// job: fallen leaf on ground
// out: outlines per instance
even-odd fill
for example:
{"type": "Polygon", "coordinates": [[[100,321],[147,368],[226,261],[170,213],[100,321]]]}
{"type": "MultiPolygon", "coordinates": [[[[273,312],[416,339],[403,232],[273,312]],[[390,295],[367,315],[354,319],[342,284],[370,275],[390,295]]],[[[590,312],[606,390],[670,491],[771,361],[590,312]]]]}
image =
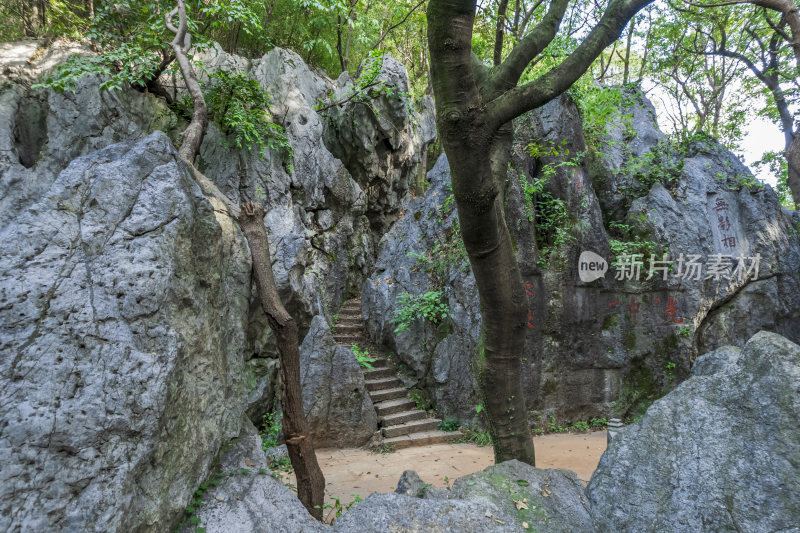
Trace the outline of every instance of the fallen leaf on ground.
{"type": "Polygon", "coordinates": [[[521,500],[514,500],[515,505],[517,510],[529,509],[528,508],[528,504],[521,500]]]}

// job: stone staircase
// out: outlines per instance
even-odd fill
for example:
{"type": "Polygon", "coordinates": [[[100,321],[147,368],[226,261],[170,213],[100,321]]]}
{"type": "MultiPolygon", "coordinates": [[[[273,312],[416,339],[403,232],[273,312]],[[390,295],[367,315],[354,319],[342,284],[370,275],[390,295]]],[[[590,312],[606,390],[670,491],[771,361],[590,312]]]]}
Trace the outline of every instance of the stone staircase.
{"type": "MultiPolygon", "coordinates": [[[[364,368],[366,387],[376,409],[384,445],[391,445],[396,449],[442,443],[459,436],[458,432],[444,432],[439,429],[440,419],[428,417],[426,412],[415,407],[415,403],[409,398],[407,389],[403,385],[389,359],[379,356],[372,364],[373,370],[364,368]]],[[[354,344],[362,348],[367,347],[367,341],[363,327],[363,320],[361,315],[360,298],[356,298],[346,302],[340,309],[337,322],[334,329],[334,337],[336,342],[349,348],[354,344]]]]}

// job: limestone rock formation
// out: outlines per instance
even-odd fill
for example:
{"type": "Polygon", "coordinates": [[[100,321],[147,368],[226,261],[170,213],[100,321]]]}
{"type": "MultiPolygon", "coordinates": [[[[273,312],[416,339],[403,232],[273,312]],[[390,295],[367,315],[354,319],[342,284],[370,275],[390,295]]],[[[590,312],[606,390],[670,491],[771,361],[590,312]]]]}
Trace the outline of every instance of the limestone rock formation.
{"type": "MultiPolygon", "coordinates": [[[[494,531],[593,532],[588,505],[584,498],[582,484],[574,472],[555,469],[538,469],[512,459],[479,472],[458,478],[450,489],[431,490],[423,485],[417,492],[421,497],[397,493],[385,494],[373,494],[344,514],[335,524],[333,530],[345,532],[354,531],[372,532],[399,531],[458,531],[476,533],[494,531]]],[[[404,490],[419,483],[412,472],[404,474],[405,482],[401,481],[404,490]]]]}
{"type": "Polygon", "coordinates": [[[261,446],[261,439],[250,421],[244,420],[240,436],[230,444],[230,448],[222,454],[217,470],[212,476],[202,495],[202,500],[193,516],[197,524],[190,523],[187,516],[187,525],[182,529],[182,533],[194,533],[199,525],[208,533],[315,533],[329,529],[312,518],[294,494],[283,483],[271,476],[266,456],[261,446]]]}
{"type": "MultiPolygon", "coordinates": [[[[523,117],[518,125],[504,195],[508,223],[524,283],[518,291],[530,303],[521,379],[529,396],[530,422],[545,427],[551,416],[574,421],[613,415],[634,417],[687,376],[695,356],[726,344],[740,346],[759,329],[768,329],[800,342],[800,214],[782,209],[772,188],[759,184],[737,158],[712,141],[700,139],[681,146],[670,144],[656,126],[653,107],[642,95],[627,94],[627,105],[601,136],[585,141],[580,112],[566,95],[523,117]],[[604,277],[587,282],[581,281],[579,259],[584,250],[599,254],[608,267],[604,277]],[[639,253],[638,280],[633,273],[613,260],[639,253]],[[650,264],[656,268],[648,281],[650,264]]],[[[443,156],[428,174],[430,186],[423,197],[405,199],[404,215],[383,238],[373,273],[364,285],[361,299],[370,338],[389,347],[409,370],[406,383],[429,391],[439,414],[472,423],[480,400],[471,364],[481,332],[477,291],[459,237],[447,162],[443,156]],[[391,317],[401,306],[397,299],[405,292],[415,298],[438,291],[451,316],[444,320],[414,319],[407,330],[397,334],[391,317]]]]}
{"type": "Polygon", "coordinates": [[[13,213],[14,220],[0,229],[0,411],[0,529],[7,531],[81,530],[86,531],[163,531],[170,527],[208,471],[221,444],[238,434],[247,394],[244,361],[251,263],[245,240],[222,204],[205,198],[165,134],[157,132],[136,143],[115,144],[72,161],[31,205],[13,213]]]}
{"type": "Polygon", "coordinates": [[[724,347],[698,358],[695,374],[668,395],[654,403],[640,421],[621,430],[603,456],[587,490],[596,531],[735,531],[750,532],[773,531],[797,531],[800,523],[800,436],[796,416],[800,409],[800,346],[776,334],[760,331],[740,349],[724,347]]]}
{"type": "Polygon", "coordinates": [[[300,347],[300,361],[304,408],[316,447],[358,447],[366,443],[377,429],[377,418],[375,409],[366,388],[363,372],[354,354],[350,349],[337,344],[324,317],[318,315],[313,319],[308,333],[300,347]]]}
{"type": "MultiPolygon", "coordinates": [[[[59,42],[46,48],[24,43],[13,49],[3,45],[0,70],[6,76],[0,86],[0,381],[0,461],[0,530],[165,531],[175,526],[196,488],[210,477],[221,446],[239,434],[243,412],[256,421],[275,405],[277,368],[275,346],[251,284],[249,250],[226,206],[257,198],[268,208],[266,219],[276,277],[283,299],[306,335],[314,315],[334,315],[345,293],[356,293],[374,261],[374,247],[388,223],[400,214],[399,199],[415,175],[420,153],[431,139],[430,123],[400,104],[400,94],[375,104],[395,108],[391,134],[388,123],[372,128],[369,138],[379,144],[385,134],[397,148],[382,148],[378,158],[364,139],[347,164],[370,159],[369,167],[388,172],[385,184],[359,183],[325,145],[329,124],[311,107],[338,85],[309,69],[296,54],[276,48],[258,61],[218,53],[205,64],[211,72],[223,66],[250,73],[272,92],[274,117],[284,125],[295,153],[293,169],[283,153],[269,149],[263,159],[248,150],[223,149],[223,134],[212,124],[197,161],[208,180],[179,161],[170,139],[178,139],[183,123],[159,98],[130,89],[103,93],[96,75],[78,79],[72,92],[32,88],[38,78],[71,53],[91,53],[77,46],[59,42]]],[[[375,414],[358,397],[338,398],[335,385],[312,383],[322,372],[309,373],[309,388],[333,391],[333,408],[354,401],[372,426],[375,414]]],[[[327,364],[339,363],[342,354],[312,334],[327,364]]],[[[347,386],[357,387],[352,360],[344,365],[347,386]]],[[[389,60],[392,80],[401,85],[404,74],[389,60]]]]}
{"type": "MultiPolygon", "coordinates": [[[[213,122],[199,152],[198,166],[234,204],[254,200],[264,205],[276,283],[286,308],[293,314],[304,337],[314,316],[323,314],[329,322],[344,299],[358,293],[374,262],[377,242],[400,213],[401,201],[418,170],[420,155],[435,138],[432,103],[426,99],[417,113],[403,92],[408,90],[408,77],[400,63],[385,55],[380,77],[394,93],[357,105],[352,102],[317,113],[315,106],[330,95],[335,99],[353,89],[355,83],[346,76],[334,81],[308,67],[296,53],[276,47],[260,59],[248,60],[231,55],[216,47],[201,56],[208,73],[234,68],[255,78],[272,96],[271,113],[283,125],[294,152],[292,162],[278,150],[266,150],[263,159],[256,150],[225,149],[225,136],[213,122]]],[[[259,306],[253,301],[248,351],[255,359],[276,357],[274,341],[259,306]]],[[[259,381],[266,376],[255,373],[259,381]]]]}

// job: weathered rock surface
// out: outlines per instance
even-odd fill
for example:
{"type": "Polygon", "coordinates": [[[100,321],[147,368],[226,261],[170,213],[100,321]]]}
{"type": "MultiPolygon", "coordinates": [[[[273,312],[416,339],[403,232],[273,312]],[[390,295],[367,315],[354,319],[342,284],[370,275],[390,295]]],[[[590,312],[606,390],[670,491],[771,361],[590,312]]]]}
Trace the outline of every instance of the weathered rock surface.
{"type": "MultiPolygon", "coordinates": [[[[612,415],[639,416],[650,403],[687,377],[695,356],[724,345],[743,345],[757,330],[768,329],[800,342],[800,215],[782,209],[772,188],[758,184],[737,158],[710,141],[697,141],[681,148],[667,145],[656,126],[652,105],[636,93],[627,96],[628,105],[582,161],[574,155],[587,151],[578,109],[566,95],[519,120],[505,192],[507,221],[525,285],[519,289],[530,305],[523,361],[523,385],[528,394],[531,423],[546,425],[550,416],[573,421],[612,415]],[[588,283],[579,280],[580,252],[593,251],[611,263],[613,252],[646,254],[638,280],[616,279],[620,271],[610,264],[604,277],[588,283]],[[650,253],[660,260],[664,251],[674,266],[664,281],[659,270],[647,281],[650,253]],[[747,269],[760,254],[759,271],[739,276],[736,270],[741,256],[747,269]],[[717,256],[729,263],[720,276],[711,270],[717,256]],[[687,272],[691,255],[703,271],[687,272]],[[531,155],[528,146],[538,145],[538,154],[531,155]]],[[[361,295],[369,337],[395,351],[399,361],[408,367],[407,383],[427,390],[440,414],[472,422],[480,399],[471,366],[480,333],[479,303],[475,284],[459,242],[448,166],[443,156],[428,174],[430,186],[424,197],[406,198],[402,217],[382,239],[378,259],[361,295]],[[439,290],[451,316],[440,323],[418,320],[398,335],[390,319],[403,292],[416,296],[439,290]]]]}
{"type": "MultiPolygon", "coordinates": [[[[264,205],[276,284],[285,305],[298,323],[301,336],[305,335],[314,316],[323,315],[330,321],[343,300],[359,292],[375,261],[377,242],[400,213],[401,201],[418,170],[420,155],[435,138],[432,103],[424,101],[420,112],[413,111],[410,100],[400,93],[408,90],[408,77],[400,63],[385,55],[380,79],[395,92],[370,101],[369,105],[348,103],[318,113],[313,107],[330,94],[341,95],[354,88],[354,82],[345,75],[336,82],[309,68],[296,53],[276,47],[257,61],[233,56],[216,47],[201,57],[209,74],[221,69],[233,69],[250,74],[272,96],[271,111],[284,128],[295,155],[292,162],[280,151],[267,149],[262,159],[257,152],[224,147],[225,135],[212,123],[201,147],[197,164],[235,204],[254,199],[264,205]]],[[[248,353],[254,358],[276,358],[274,339],[257,301],[252,302],[248,353]]],[[[256,372],[256,380],[263,381],[267,376],[256,372]]],[[[259,404],[269,404],[269,398],[262,397],[259,404]]]]}
{"type": "MultiPolygon", "coordinates": [[[[160,128],[177,137],[182,122],[157,98],[137,91],[100,92],[100,77],[78,79],[73,93],[30,88],[38,78],[71,53],[90,53],[74,45],[57,44],[44,49],[24,44],[2,47],[0,101],[0,356],[2,412],[0,416],[0,496],[0,530],[163,531],[174,526],[197,486],[209,476],[221,444],[239,434],[242,413],[257,421],[276,404],[277,358],[272,337],[251,284],[249,253],[245,242],[214,185],[180,163],[167,135],[149,133],[160,128]]],[[[275,118],[282,120],[295,153],[293,173],[284,154],[267,149],[264,160],[245,150],[224,150],[220,131],[212,124],[198,159],[198,165],[234,205],[255,198],[266,206],[274,273],[282,296],[305,334],[314,315],[334,315],[345,293],[357,291],[374,260],[374,246],[389,222],[399,215],[399,201],[415,173],[420,152],[431,139],[430,122],[398,108],[399,94],[375,104],[400,131],[376,122],[347,163],[388,174],[380,185],[369,172],[354,180],[348,168],[325,147],[325,120],[311,107],[338,85],[311,70],[295,54],[277,48],[254,62],[219,52],[206,64],[211,73],[222,67],[249,72],[272,92],[275,118]],[[397,146],[375,155],[368,142],[382,143],[384,134],[397,146]]],[[[348,440],[376,420],[352,356],[346,362],[321,334],[311,336],[309,358],[336,367],[341,382],[312,382],[324,372],[314,366],[307,387],[324,395],[308,407],[326,406],[326,415],[351,407],[360,419],[339,437],[348,440]]],[[[386,77],[401,86],[404,74],[389,59],[386,77]]]]}
{"type": "Polygon", "coordinates": [[[307,533],[323,531],[329,529],[313,519],[295,495],[269,472],[267,458],[261,446],[261,439],[250,421],[244,420],[240,437],[231,442],[231,448],[223,453],[217,471],[212,477],[194,516],[200,523],[187,525],[181,530],[185,533],[194,533],[197,527],[203,527],[207,533],[251,532],[256,533],[307,533]]]}
{"type": "MultiPolygon", "coordinates": [[[[530,531],[561,532],[593,531],[588,506],[584,500],[582,484],[574,472],[554,469],[538,469],[517,461],[507,461],[471,475],[458,478],[450,489],[429,490],[423,485],[412,495],[396,493],[388,494],[373,494],[344,514],[334,525],[334,531],[355,531],[374,532],[397,531],[466,532],[511,531],[524,531],[523,522],[527,523],[530,531]]],[[[397,491],[414,492],[422,481],[414,472],[405,472],[397,491]]]]}
{"type": "Polygon", "coordinates": [[[74,159],[115,143],[140,139],[156,129],[169,130],[170,114],[165,104],[150,96],[131,89],[116,91],[100,91],[99,86],[102,80],[99,76],[87,76],[76,81],[74,91],[57,92],[53,90],[33,89],[31,85],[70,55],[89,52],[73,43],[59,42],[41,51],[35,40],[16,43],[5,43],[0,58],[0,71],[5,76],[0,85],[0,228],[8,223],[22,210],[40,199],[60,173],[74,159]]]}
{"type": "Polygon", "coordinates": [[[116,144],[73,161],[32,205],[12,213],[13,221],[0,229],[0,464],[0,530],[11,531],[77,530],[86,531],[163,531],[169,529],[210,467],[222,443],[238,434],[247,392],[243,355],[250,283],[250,258],[244,239],[221,203],[206,199],[165,135],[157,131],[138,143],[116,144]]]}
{"type": "Polygon", "coordinates": [[[377,415],[365,385],[364,375],[355,355],[350,349],[337,344],[324,317],[317,315],[312,321],[309,331],[300,348],[301,381],[305,414],[311,429],[314,445],[318,447],[357,447],[365,444],[377,429],[377,415]]]}
{"type": "Polygon", "coordinates": [[[623,429],[613,440],[592,477],[587,493],[597,531],[734,531],[751,532],[774,531],[799,531],[800,517],[800,432],[796,417],[800,409],[800,346],[774,333],[760,332],[748,341],[743,349],[721,348],[698,359],[696,368],[700,370],[665,397],[655,402],[640,421],[623,429]]]}

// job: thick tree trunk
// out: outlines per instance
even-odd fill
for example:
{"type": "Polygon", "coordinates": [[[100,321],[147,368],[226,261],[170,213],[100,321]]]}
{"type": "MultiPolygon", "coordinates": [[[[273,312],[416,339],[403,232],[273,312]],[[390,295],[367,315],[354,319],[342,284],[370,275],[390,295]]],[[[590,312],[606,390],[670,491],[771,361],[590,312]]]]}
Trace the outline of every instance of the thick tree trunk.
{"type": "Polygon", "coordinates": [[[787,184],[791,192],[793,200],[795,204],[795,209],[800,210],[800,135],[795,135],[787,147],[785,153],[788,169],[787,184]]]}
{"type": "Polygon", "coordinates": [[[304,415],[301,390],[298,334],[296,324],[281,302],[273,277],[267,235],[263,220],[265,212],[258,204],[246,203],[241,208],[239,222],[250,247],[257,290],[271,329],[275,333],[280,359],[281,385],[281,403],[283,414],[283,430],[290,459],[296,475],[298,497],[312,516],[321,521],[324,496],[325,480],[316,458],[308,424],[304,415]]]}
{"type": "Polygon", "coordinates": [[[477,356],[476,367],[493,442],[496,463],[514,458],[535,465],[535,456],[521,380],[521,359],[524,343],[527,308],[523,298],[522,278],[513,253],[509,231],[506,225],[499,186],[493,175],[490,151],[498,155],[492,148],[495,132],[486,130],[483,110],[471,67],[471,32],[474,16],[470,6],[458,1],[429,2],[428,13],[428,33],[431,56],[431,71],[437,110],[437,122],[443,146],[451,166],[451,174],[462,234],[479,291],[482,320],[482,334],[477,356]]]}

